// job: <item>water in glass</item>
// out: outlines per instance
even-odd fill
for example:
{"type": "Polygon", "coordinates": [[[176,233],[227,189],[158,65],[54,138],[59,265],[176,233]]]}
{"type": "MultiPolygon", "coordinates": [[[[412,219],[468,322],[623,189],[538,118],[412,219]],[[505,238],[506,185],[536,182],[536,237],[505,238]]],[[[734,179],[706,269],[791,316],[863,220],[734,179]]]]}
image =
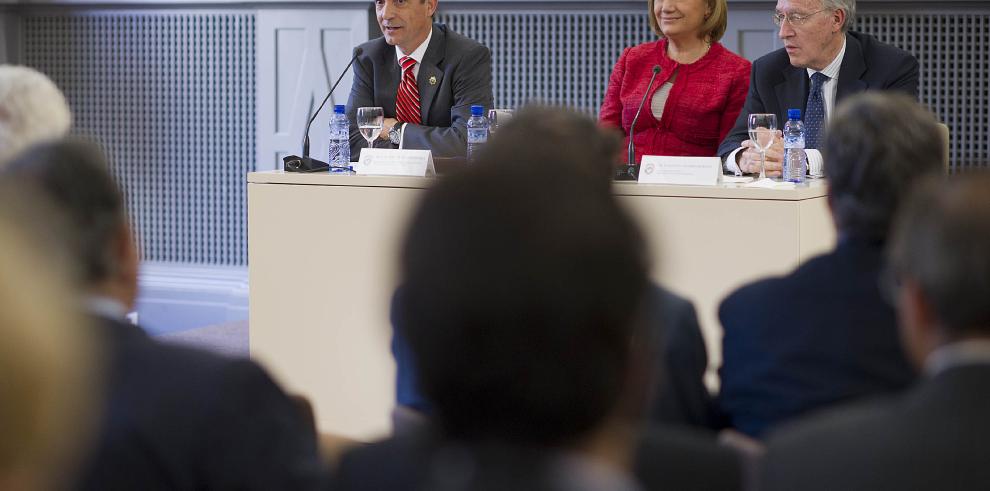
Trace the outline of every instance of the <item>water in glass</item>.
{"type": "Polygon", "coordinates": [[[358,107],[356,119],[358,127],[361,134],[368,142],[368,148],[372,147],[374,140],[378,138],[382,130],[384,118],[383,107],[358,107]]]}
{"type": "Polygon", "coordinates": [[[750,114],[748,118],[748,128],[750,139],[755,145],[761,156],[760,179],[766,179],[765,168],[766,152],[773,143],[777,128],[776,114],[766,114],[758,113],[756,114],[750,114]]]}

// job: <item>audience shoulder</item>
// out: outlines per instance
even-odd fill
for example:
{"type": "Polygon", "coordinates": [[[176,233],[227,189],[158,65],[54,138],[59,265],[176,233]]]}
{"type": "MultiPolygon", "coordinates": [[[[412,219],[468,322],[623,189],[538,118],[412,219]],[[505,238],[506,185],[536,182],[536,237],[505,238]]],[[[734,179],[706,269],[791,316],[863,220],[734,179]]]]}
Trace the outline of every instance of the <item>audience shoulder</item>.
{"type": "Polygon", "coordinates": [[[883,455],[876,455],[872,445],[881,443],[889,431],[887,412],[894,399],[883,397],[866,402],[825,410],[809,417],[786,423],[771,433],[767,440],[767,451],[763,460],[761,481],[765,490],[807,489],[817,481],[832,482],[842,474],[836,474],[836,470],[847,466],[871,466],[869,459],[883,455]]]}

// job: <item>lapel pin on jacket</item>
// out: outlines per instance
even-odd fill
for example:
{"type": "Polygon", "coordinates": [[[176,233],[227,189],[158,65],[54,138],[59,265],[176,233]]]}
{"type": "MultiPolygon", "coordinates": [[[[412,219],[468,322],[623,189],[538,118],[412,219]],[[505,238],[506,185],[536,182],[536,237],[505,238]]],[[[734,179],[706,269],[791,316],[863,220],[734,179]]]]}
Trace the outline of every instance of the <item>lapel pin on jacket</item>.
{"type": "Polygon", "coordinates": [[[435,85],[437,84],[437,80],[436,76],[431,76],[429,79],[429,84],[431,85],[435,85]]]}

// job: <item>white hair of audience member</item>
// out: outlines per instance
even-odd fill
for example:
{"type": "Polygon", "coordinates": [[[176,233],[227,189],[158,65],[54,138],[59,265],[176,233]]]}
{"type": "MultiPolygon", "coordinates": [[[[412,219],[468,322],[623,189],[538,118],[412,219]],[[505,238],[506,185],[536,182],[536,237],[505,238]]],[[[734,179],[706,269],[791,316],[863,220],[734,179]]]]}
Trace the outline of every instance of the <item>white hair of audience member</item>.
{"type": "Polygon", "coordinates": [[[61,138],[67,134],[71,126],[72,116],[64,95],[47,76],[29,67],[12,65],[0,65],[0,166],[11,160],[22,151],[38,143],[61,138]]]}

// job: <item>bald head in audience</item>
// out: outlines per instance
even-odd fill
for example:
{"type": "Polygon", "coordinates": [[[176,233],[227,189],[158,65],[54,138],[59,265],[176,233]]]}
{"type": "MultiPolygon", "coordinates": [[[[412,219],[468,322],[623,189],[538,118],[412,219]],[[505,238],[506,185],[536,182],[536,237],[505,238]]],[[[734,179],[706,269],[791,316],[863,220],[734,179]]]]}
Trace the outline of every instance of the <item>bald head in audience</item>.
{"type": "Polygon", "coordinates": [[[37,143],[59,139],[67,134],[72,124],[72,116],[65,98],[62,93],[50,79],[43,74],[29,67],[12,65],[0,65],[0,166],[11,160],[24,150],[37,143]]]}

